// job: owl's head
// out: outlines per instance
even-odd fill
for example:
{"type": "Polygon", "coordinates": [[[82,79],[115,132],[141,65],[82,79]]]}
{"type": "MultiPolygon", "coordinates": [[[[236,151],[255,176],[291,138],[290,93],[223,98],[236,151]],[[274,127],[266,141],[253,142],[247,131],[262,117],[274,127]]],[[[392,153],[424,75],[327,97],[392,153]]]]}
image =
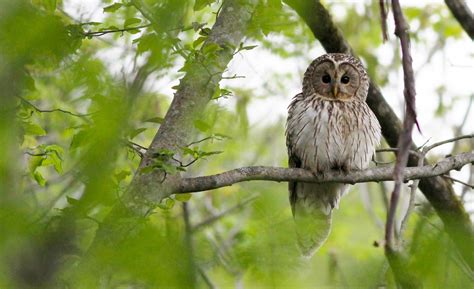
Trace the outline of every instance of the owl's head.
{"type": "Polygon", "coordinates": [[[320,56],[312,62],[305,73],[303,83],[303,94],[307,97],[313,97],[329,101],[342,101],[346,102],[355,101],[365,101],[368,92],[369,82],[367,74],[362,64],[359,60],[348,54],[336,53],[331,53],[320,56]]]}

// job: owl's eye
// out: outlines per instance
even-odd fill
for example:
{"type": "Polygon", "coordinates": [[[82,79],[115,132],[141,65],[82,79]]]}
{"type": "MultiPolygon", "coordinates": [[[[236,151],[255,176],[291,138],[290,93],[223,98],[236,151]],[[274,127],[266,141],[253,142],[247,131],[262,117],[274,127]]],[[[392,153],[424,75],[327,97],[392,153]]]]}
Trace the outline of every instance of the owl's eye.
{"type": "Polygon", "coordinates": [[[343,76],[341,79],[341,83],[345,84],[349,83],[350,79],[348,76],[343,76]]]}
{"type": "Polygon", "coordinates": [[[322,78],[322,82],[325,83],[330,83],[331,79],[331,77],[327,74],[325,74],[322,78]]]}

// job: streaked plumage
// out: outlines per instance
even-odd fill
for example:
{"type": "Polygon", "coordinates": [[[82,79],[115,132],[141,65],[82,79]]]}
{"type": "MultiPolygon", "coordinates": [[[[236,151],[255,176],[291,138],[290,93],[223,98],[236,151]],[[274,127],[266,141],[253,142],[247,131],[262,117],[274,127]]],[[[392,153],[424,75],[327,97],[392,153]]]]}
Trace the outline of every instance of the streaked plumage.
{"type": "MultiPolygon", "coordinates": [[[[352,56],[344,54],[326,54],[313,61],[306,71],[303,82],[303,92],[295,96],[289,107],[286,133],[290,167],[299,167],[307,169],[319,174],[334,169],[347,171],[364,169],[368,166],[375,149],[380,140],[380,126],[375,116],[365,102],[369,86],[369,81],[365,70],[360,62],[352,56]]],[[[289,182],[290,201],[295,221],[299,246],[304,256],[311,256],[322,245],[329,235],[331,226],[332,210],[337,207],[341,197],[348,189],[348,185],[334,183],[318,184],[289,182]]]]}

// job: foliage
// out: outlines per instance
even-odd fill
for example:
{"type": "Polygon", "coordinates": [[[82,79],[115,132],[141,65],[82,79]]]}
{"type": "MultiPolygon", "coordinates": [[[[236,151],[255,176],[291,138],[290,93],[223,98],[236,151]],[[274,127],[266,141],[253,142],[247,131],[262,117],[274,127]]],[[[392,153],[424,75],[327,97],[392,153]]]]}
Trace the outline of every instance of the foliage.
{"type": "MultiPolygon", "coordinates": [[[[158,288],[223,287],[285,287],[302,288],[324,286],[351,288],[396,288],[381,248],[373,246],[384,234],[376,222],[385,217],[385,205],[380,186],[360,187],[345,198],[335,216],[333,233],[327,243],[312,260],[302,260],[296,249],[285,184],[246,183],[211,192],[170,197],[141,219],[112,247],[91,247],[97,230],[112,209],[127,201],[123,196],[135,174],[148,174],[158,170],[170,175],[179,172],[186,176],[204,175],[251,164],[286,166],[283,118],[258,124],[248,112],[257,101],[265,100],[272,106],[271,89],[255,91],[232,83],[241,76],[234,75],[217,84],[210,104],[194,121],[193,142],[177,151],[159,150],[147,166],[138,169],[141,160],[164,118],[171,101],[171,91],[196,58],[212,62],[219,45],[204,45],[223,2],[214,0],[101,1],[102,19],[84,19],[64,12],[71,0],[0,1],[0,83],[2,90],[0,113],[0,148],[4,156],[0,161],[0,257],[0,288],[158,288]],[[114,70],[114,62],[124,61],[123,69],[114,70]]],[[[450,241],[439,227],[439,220],[421,198],[420,208],[411,222],[406,235],[410,257],[410,269],[423,280],[426,288],[467,288],[472,278],[450,241]]],[[[259,2],[244,43],[234,48],[236,58],[261,50],[283,59],[311,59],[307,52],[317,45],[306,26],[293,11],[277,0],[259,2]]],[[[371,4],[344,6],[345,15],[336,18],[343,32],[368,66],[369,73],[381,86],[388,85],[389,75],[399,67],[399,56],[394,52],[389,64],[379,63],[377,49],[382,46],[376,1],[371,4]]],[[[416,46],[436,41],[436,54],[450,42],[462,38],[462,31],[443,6],[434,4],[427,7],[409,7],[405,12],[410,22],[418,24],[412,38],[416,46]]],[[[272,71],[274,79],[294,80],[283,72],[272,71]]],[[[396,52],[396,42],[385,44],[396,52]]],[[[443,112],[448,112],[451,106],[443,104],[443,112]]]]}

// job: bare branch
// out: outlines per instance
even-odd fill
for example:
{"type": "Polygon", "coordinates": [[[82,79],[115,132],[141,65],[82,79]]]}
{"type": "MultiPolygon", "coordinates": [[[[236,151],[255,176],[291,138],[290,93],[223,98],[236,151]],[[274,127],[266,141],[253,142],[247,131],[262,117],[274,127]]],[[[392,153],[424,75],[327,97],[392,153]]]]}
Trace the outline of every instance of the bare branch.
{"type": "Polygon", "coordinates": [[[390,206],[388,214],[385,234],[386,246],[392,246],[393,225],[401,187],[403,179],[404,168],[407,166],[409,150],[412,142],[412,133],[413,127],[416,122],[415,97],[416,96],[414,75],[410,50],[410,41],[408,33],[408,24],[405,19],[398,0],[392,0],[392,6],[395,24],[395,34],[399,37],[402,50],[402,58],[404,77],[405,116],[403,124],[403,130],[399,137],[398,146],[399,150],[397,156],[397,160],[395,165],[394,174],[395,186],[391,197],[390,206]]]}
{"type": "Polygon", "coordinates": [[[62,109],[57,108],[53,109],[41,109],[29,101],[24,98],[20,96],[17,97],[21,100],[21,101],[29,106],[35,111],[41,113],[48,113],[59,112],[77,117],[85,118],[88,116],[93,115],[91,114],[81,114],[75,113],[62,109]]]}
{"type": "Polygon", "coordinates": [[[436,147],[449,143],[458,141],[458,140],[470,138],[474,138],[474,134],[470,134],[468,135],[464,135],[456,137],[439,142],[433,144],[429,146],[424,147],[423,150],[427,152],[427,151],[431,150],[436,147]]]}
{"type": "Polygon", "coordinates": [[[447,175],[443,175],[443,178],[445,178],[463,185],[469,188],[474,189],[474,185],[464,182],[455,178],[451,177],[447,175]]]}
{"type": "Polygon", "coordinates": [[[203,221],[197,224],[192,228],[192,232],[195,232],[201,229],[214,223],[219,220],[240,209],[247,205],[248,203],[252,202],[256,199],[255,195],[254,197],[249,198],[226,210],[203,221]]]}
{"type": "Polygon", "coordinates": [[[129,31],[133,31],[138,30],[152,26],[150,25],[152,24],[147,24],[145,25],[138,26],[132,27],[128,27],[120,29],[115,29],[96,31],[91,31],[85,32],[82,34],[86,37],[99,37],[108,34],[112,33],[116,33],[120,32],[121,33],[129,31]]]}
{"type": "Polygon", "coordinates": [[[385,6],[385,0],[379,0],[380,11],[381,19],[381,24],[383,40],[384,42],[388,40],[387,25],[387,10],[385,6]]]}
{"type": "Polygon", "coordinates": [[[445,0],[446,4],[454,16],[466,32],[470,37],[472,39],[474,39],[474,16],[467,4],[466,1],[458,0],[445,0]]]}
{"type": "MultiPolygon", "coordinates": [[[[290,181],[320,183],[327,182],[333,182],[353,184],[364,182],[370,182],[389,181],[394,179],[393,172],[393,166],[381,166],[360,171],[356,171],[345,173],[338,171],[334,171],[328,172],[323,175],[315,175],[310,171],[299,168],[290,168],[256,166],[252,167],[245,167],[232,170],[222,173],[214,175],[189,178],[182,178],[177,188],[173,193],[185,193],[205,191],[233,185],[233,184],[246,181],[257,180],[284,182],[290,181]]],[[[426,178],[442,175],[454,169],[458,170],[465,165],[474,163],[474,153],[463,153],[458,155],[445,158],[433,165],[427,165],[420,167],[409,167],[405,169],[404,177],[404,181],[415,179],[426,178]]]]}

